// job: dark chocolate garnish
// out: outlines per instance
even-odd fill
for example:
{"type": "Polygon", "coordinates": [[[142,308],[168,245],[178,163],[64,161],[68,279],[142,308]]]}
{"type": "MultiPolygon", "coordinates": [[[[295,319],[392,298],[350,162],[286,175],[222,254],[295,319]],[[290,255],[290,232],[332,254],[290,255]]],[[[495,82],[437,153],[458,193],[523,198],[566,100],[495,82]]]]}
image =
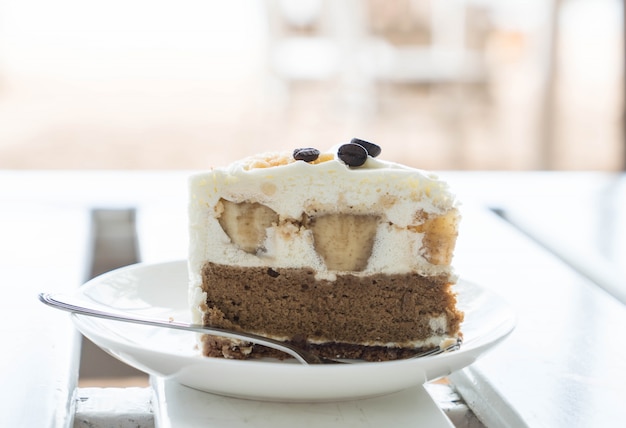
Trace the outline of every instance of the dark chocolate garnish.
{"type": "Polygon", "coordinates": [[[360,145],[365,148],[369,156],[376,157],[380,154],[382,150],[381,147],[373,143],[363,140],[357,138],[353,138],[351,141],[352,144],[356,144],[360,145]]]}
{"type": "Polygon", "coordinates": [[[338,155],[338,158],[351,167],[357,167],[363,165],[367,159],[368,153],[366,149],[362,146],[358,144],[353,143],[349,143],[343,145],[339,147],[337,155],[338,155]]]}
{"type": "Polygon", "coordinates": [[[316,160],[320,156],[320,151],[314,148],[298,148],[293,151],[293,156],[295,160],[301,160],[307,162],[312,162],[316,160]]]}

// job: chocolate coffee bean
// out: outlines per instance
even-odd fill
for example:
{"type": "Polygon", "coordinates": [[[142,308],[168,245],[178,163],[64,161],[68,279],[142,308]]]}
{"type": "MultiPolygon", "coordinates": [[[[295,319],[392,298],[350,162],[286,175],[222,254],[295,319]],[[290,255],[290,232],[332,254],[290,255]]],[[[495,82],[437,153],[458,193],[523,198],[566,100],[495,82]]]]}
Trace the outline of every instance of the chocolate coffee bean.
{"type": "Polygon", "coordinates": [[[351,139],[351,143],[360,145],[365,148],[369,156],[376,157],[380,154],[382,150],[381,147],[373,143],[363,140],[356,138],[351,139]]]}
{"type": "Polygon", "coordinates": [[[363,165],[367,159],[368,153],[366,149],[362,146],[358,144],[351,143],[345,144],[339,147],[337,155],[338,155],[338,158],[351,167],[357,167],[363,165]]]}
{"type": "Polygon", "coordinates": [[[295,160],[302,160],[306,162],[312,162],[316,160],[320,156],[320,151],[314,148],[298,148],[293,151],[293,156],[295,160]]]}

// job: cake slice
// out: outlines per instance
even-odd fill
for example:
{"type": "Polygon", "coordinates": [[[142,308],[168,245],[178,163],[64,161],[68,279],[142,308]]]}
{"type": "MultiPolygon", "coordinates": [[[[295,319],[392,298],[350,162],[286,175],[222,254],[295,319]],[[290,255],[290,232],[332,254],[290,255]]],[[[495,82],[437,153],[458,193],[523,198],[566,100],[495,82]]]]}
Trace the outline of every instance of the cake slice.
{"type": "MultiPolygon", "coordinates": [[[[463,315],[456,307],[456,299],[452,289],[455,279],[451,264],[460,219],[456,201],[447,184],[430,173],[374,158],[381,152],[376,145],[357,139],[322,154],[316,149],[298,149],[291,153],[264,153],[234,163],[228,167],[194,175],[190,181],[190,203],[189,299],[194,322],[253,333],[300,345],[322,356],[382,361],[408,357],[461,336],[460,327],[463,315]]],[[[284,355],[261,346],[203,334],[200,341],[202,353],[207,356],[241,359],[284,355]]]]}

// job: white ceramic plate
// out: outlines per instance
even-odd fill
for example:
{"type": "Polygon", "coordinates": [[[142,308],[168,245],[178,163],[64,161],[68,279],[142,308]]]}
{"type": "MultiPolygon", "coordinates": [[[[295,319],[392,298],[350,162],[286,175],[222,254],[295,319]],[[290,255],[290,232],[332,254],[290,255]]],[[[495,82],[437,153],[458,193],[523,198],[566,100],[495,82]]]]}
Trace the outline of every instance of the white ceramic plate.
{"type": "MultiPolygon", "coordinates": [[[[465,311],[465,320],[462,326],[464,342],[460,350],[427,358],[374,363],[305,366],[293,361],[264,360],[260,361],[241,361],[202,357],[195,348],[195,334],[182,331],[138,325],[78,315],[72,315],[75,324],[82,333],[101,348],[129,365],[153,375],[169,378],[190,387],[223,395],[252,399],[286,401],[328,401],[372,397],[402,390],[451,373],[472,363],[486,351],[504,339],[514,329],[515,317],[509,305],[493,293],[475,284],[461,281],[456,285],[460,308],[465,311]]],[[[77,291],[77,297],[109,307],[139,314],[183,321],[189,321],[187,302],[187,267],[184,261],[156,264],[139,264],[109,272],[90,281],[77,291]]]]}

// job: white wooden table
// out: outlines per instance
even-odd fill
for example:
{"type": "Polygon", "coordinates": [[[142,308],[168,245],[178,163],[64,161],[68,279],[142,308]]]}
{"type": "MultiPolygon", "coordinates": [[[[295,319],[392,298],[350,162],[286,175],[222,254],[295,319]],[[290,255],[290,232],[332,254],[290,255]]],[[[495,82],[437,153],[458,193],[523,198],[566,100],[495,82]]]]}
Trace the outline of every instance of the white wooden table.
{"type": "MultiPolygon", "coordinates": [[[[626,320],[625,305],[626,180],[623,176],[589,173],[499,173],[459,172],[444,174],[464,202],[464,217],[455,260],[458,273],[499,293],[515,306],[519,318],[517,330],[501,345],[476,363],[448,377],[473,412],[489,427],[512,426],[616,426],[623,421],[626,378],[626,347],[621,339],[626,320]],[[505,214],[506,221],[486,208],[494,208],[505,214]]],[[[3,345],[0,355],[0,427],[73,426],[76,409],[83,411],[90,398],[103,397],[100,417],[119,417],[119,402],[145,404],[136,413],[157,426],[192,426],[198,419],[214,427],[221,426],[216,413],[202,414],[200,407],[210,405],[224,409],[225,398],[205,395],[153,378],[151,388],[114,391],[118,403],[104,390],[76,390],[79,342],[67,315],[47,308],[37,301],[38,291],[71,291],[85,280],[89,263],[90,209],[136,208],[141,260],[152,263],[186,257],[186,172],[88,172],[0,171],[0,280],[6,295],[0,301],[3,345]],[[190,402],[200,402],[180,425],[174,420],[190,402]]],[[[250,411],[272,414],[285,426],[302,415],[294,405],[255,406],[235,401],[231,421],[240,420],[250,411]]],[[[407,416],[417,408],[410,403],[423,392],[389,401],[390,396],[369,407],[371,423],[378,417],[374,410],[387,411],[404,402],[407,416]]],[[[419,400],[433,416],[438,410],[429,407],[435,402],[419,400]]],[[[436,420],[443,426],[451,426],[439,413],[436,420]]],[[[353,404],[340,410],[357,412],[359,406],[353,404]]],[[[366,418],[359,425],[354,418],[352,426],[368,426],[366,418]]],[[[473,422],[455,420],[456,426],[473,422]]]]}

